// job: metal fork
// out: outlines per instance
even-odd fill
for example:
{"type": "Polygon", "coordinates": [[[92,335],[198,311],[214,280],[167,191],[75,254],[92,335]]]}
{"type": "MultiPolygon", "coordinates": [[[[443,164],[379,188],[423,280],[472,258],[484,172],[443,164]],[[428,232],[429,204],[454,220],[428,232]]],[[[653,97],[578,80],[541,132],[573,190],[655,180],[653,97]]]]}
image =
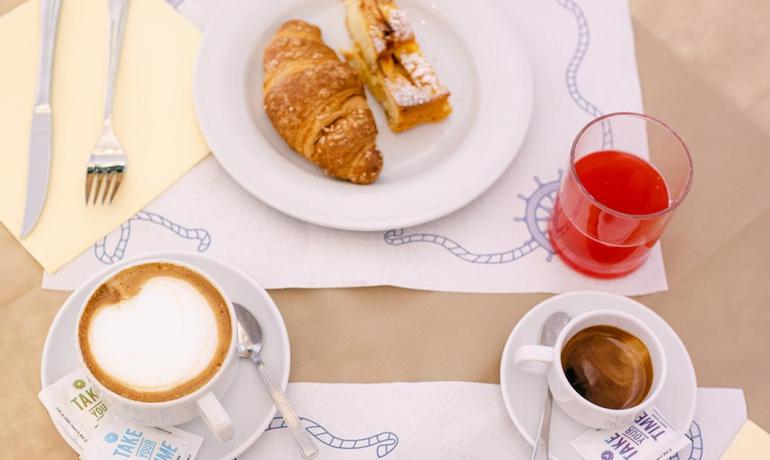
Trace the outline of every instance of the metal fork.
{"type": "Polygon", "coordinates": [[[105,201],[109,196],[108,205],[112,202],[121,183],[126,169],[127,157],[113,130],[112,123],[112,118],[115,83],[122,44],[128,8],[128,0],[109,0],[110,41],[108,77],[105,100],[102,133],[90,155],[87,167],[85,187],[85,200],[86,206],[90,203],[104,205],[105,201]]]}

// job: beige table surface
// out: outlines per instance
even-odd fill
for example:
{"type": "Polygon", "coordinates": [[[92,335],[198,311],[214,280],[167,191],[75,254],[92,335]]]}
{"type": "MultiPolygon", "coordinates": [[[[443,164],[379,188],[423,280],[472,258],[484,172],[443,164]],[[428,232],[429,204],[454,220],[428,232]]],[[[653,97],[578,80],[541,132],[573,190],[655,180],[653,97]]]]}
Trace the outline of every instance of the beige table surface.
{"type": "MultiPolygon", "coordinates": [[[[694,190],[673,221],[662,242],[671,290],[638,298],[662,315],[679,333],[691,353],[701,386],[741,387],[745,390],[750,417],[766,430],[770,428],[770,192],[770,0],[631,0],[639,64],[646,111],[668,121],[684,136],[695,156],[696,174],[694,190]]],[[[339,382],[365,382],[455,380],[497,383],[501,350],[508,334],[520,317],[546,295],[480,295],[428,292],[384,287],[377,288],[271,291],[286,320],[292,346],[292,381],[339,382]]],[[[39,362],[46,331],[67,293],[41,290],[41,269],[4,228],[0,230],[0,459],[23,458],[71,459],[76,457],[58,435],[35,396],[39,390],[39,362]]],[[[22,0],[0,0],[1,15],[22,0]]]]}

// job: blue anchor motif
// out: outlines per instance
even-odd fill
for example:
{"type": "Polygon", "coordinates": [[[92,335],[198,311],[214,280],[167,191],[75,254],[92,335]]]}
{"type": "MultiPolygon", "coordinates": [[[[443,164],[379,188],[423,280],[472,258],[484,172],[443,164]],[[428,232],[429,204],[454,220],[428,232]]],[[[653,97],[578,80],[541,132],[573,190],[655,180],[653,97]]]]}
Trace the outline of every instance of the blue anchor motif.
{"type": "MultiPolygon", "coordinates": [[[[345,439],[335,436],[320,424],[308,418],[300,417],[307,431],[321,443],[331,448],[347,450],[353,450],[370,448],[375,447],[377,458],[383,458],[392,452],[398,444],[399,440],[398,436],[394,433],[390,432],[383,432],[367,437],[356,439],[345,439]]],[[[282,429],[287,427],[286,423],[282,417],[274,417],[266,430],[267,431],[282,429]]]]}
{"type": "Polygon", "coordinates": [[[182,238],[198,241],[197,252],[205,252],[209,247],[211,243],[211,237],[208,231],[204,229],[190,229],[182,226],[158,214],[145,211],[140,211],[120,226],[120,235],[117,244],[112,252],[108,252],[106,248],[107,236],[98,241],[94,245],[94,255],[102,264],[111,265],[123,259],[130,238],[132,226],[132,222],[143,221],[149,222],[166,228],[178,236],[182,238]]]}

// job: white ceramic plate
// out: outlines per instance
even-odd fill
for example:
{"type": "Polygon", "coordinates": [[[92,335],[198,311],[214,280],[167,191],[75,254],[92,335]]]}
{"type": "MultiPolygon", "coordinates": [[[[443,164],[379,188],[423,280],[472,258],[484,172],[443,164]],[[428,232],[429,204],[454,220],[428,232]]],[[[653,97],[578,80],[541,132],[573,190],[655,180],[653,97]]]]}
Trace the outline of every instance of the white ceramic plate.
{"type": "Polygon", "coordinates": [[[194,92],[198,119],[205,137],[220,163],[235,180],[260,200],[289,215],[318,225],[351,230],[380,230],[415,225],[447,215],[474,200],[497,180],[511,163],[523,141],[530,119],[532,104],[532,79],[526,51],[512,26],[492,2],[474,2],[472,7],[463,0],[402,0],[398,3],[407,11],[426,56],[434,64],[442,82],[450,89],[453,112],[444,122],[422,126],[398,135],[389,130],[381,107],[369,96],[379,130],[378,145],[384,156],[384,170],[373,185],[359,186],[325,176],[321,170],[292,151],[274,130],[262,107],[262,58],[264,46],[281,23],[292,18],[304,19],[319,26],[328,45],[337,50],[351,47],[344,23],[344,6],[342,0],[299,0],[257,1],[225,0],[205,30],[195,71],[194,92]]]}
{"type": "MultiPolygon", "coordinates": [[[[694,368],[685,346],[672,328],[659,316],[641,303],[622,296],[597,292],[575,292],[552,297],[536,306],[521,319],[510,334],[503,351],[500,375],[503,398],[508,412],[518,430],[531,445],[539,425],[547,383],[544,376],[536,376],[517,371],[513,367],[513,355],[518,346],[538,343],[541,328],[547,317],[555,311],[563,311],[573,317],[585,312],[598,309],[611,309],[631,314],[648,325],[660,339],[668,359],[667,380],[656,404],[675,427],[687,433],[695,415],[697,392],[697,386],[694,368]]],[[[570,440],[590,429],[571,419],[554,403],[550,439],[550,459],[555,460],[581,460],[580,456],[569,444],[570,440]]]]}
{"type": "MultiPolygon", "coordinates": [[[[257,318],[263,330],[264,338],[263,359],[285,391],[290,369],[290,352],[287,332],[282,318],[276,306],[265,290],[239,270],[219,260],[190,254],[153,254],[151,258],[183,261],[198,268],[215,279],[231,299],[249,309],[257,318]]],[[[197,460],[231,460],[251,446],[264,431],[270,422],[276,410],[273,401],[264,387],[256,367],[245,361],[240,363],[237,377],[222,402],[235,424],[235,437],[227,442],[222,444],[213,437],[200,419],[178,426],[184,430],[198,434],[205,438],[197,460]]],[[[41,368],[41,383],[44,388],[78,367],[74,330],[79,310],[92,287],[109,272],[121,266],[146,257],[120,262],[94,276],[71,295],[58,312],[49,330],[43,350],[41,368]]],[[[75,451],[80,453],[76,444],[54,423],[60,434],[75,451]]],[[[287,436],[286,443],[292,443],[287,436]]]]}

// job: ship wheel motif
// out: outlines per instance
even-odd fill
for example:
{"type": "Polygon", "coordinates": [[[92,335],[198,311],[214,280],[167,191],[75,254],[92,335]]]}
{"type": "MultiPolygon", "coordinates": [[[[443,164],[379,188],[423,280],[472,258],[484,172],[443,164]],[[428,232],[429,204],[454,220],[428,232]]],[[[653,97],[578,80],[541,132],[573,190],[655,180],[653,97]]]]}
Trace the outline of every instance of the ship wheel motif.
{"type": "MultiPolygon", "coordinates": [[[[702,460],[704,453],[704,445],[701,430],[697,422],[693,421],[687,435],[686,435],[692,442],[689,455],[686,460],[702,460]]],[[[668,460],[681,460],[680,454],[676,454],[668,460]]]]}
{"type": "Polygon", "coordinates": [[[119,238],[112,252],[108,252],[106,248],[107,236],[98,241],[94,245],[94,255],[101,262],[107,265],[113,264],[123,259],[131,234],[132,222],[141,221],[150,222],[168,229],[179,237],[198,241],[197,252],[205,252],[209,247],[211,243],[211,237],[208,231],[201,229],[190,229],[177,224],[166,218],[158,214],[144,211],[140,211],[135,215],[121,225],[119,238]]]}
{"type": "Polygon", "coordinates": [[[491,253],[479,253],[471,251],[457,241],[442,235],[431,233],[415,233],[407,234],[404,229],[395,229],[387,231],[384,235],[384,241],[390,245],[397,246],[414,243],[427,243],[440,246],[456,257],[464,261],[477,264],[503,264],[515,261],[539,248],[543,248],[547,253],[546,260],[550,262],[554,253],[547,234],[547,228],[562,175],[559,170],[557,179],[549,182],[542,182],[537,176],[533,177],[538,187],[530,196],[518,195],[525,203],[524,217],[514,217],[515,221],[525,223],[531,237],[519,246],[501,252],[491,253]]]}

